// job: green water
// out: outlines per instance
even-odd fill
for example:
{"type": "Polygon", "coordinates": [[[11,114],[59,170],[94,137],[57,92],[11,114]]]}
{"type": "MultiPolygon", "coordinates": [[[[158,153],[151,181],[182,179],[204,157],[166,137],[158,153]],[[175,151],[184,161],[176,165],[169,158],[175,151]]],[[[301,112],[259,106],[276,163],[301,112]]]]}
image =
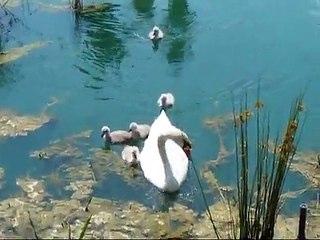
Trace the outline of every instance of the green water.
{"type": "MultiPolygon", "coordinates": [[[[131,121],[151,124],[159,112],[155,102],[162,92],[172,91],[176,98],[176,106],[169,116],[177,126],[184,129],[194,142],[193,156],[199,169],[207,160],[216,158],[219,147],[218,137],[203,124],[204,118],[232,111],[230,91],[233,91],[237,103],[246,89],[254,100],[257,84],[260,78],[262,99],[272,114],[272,125],[279,130],[287,117],[292,100],[309,83],[305,100],[308,113],[308,117],[300,147],[304,149],[318,151],[320,131],[319,125],[320,113],[318,91],[319,87],[320,37],[320,5],[316,0],[299,1],[251,0],[239,1],[223,0],[219,1],[205,0],[201,1],[171,0],[167,1],[135,0],[131,1],[111,1],[112,6],[104,12],[87,14],[78,18],[68,9],[53,11],[42,7],[35,1],[11,9],[22,21],[14,23],[3,33],[2,44],[4,50],[38,41],[50,41],[46,46],[31,51],[29,55],[0,66],[0,108],[10,108],[22,114],[38,114],[52,96],[62,100],[50,109],[50,113],[57,121],[23,137],[11,138],[0,145],[0,164],[6,171],[6,185],[0,196],[5,197],[17,189],[15,179],[26,174],[36,177],[56,171],[60,163],[36,160],[29,157],[29,152],[46,147],[50,141],[68,136],[89,129],[94,130],[89,147],[103,147],[100,131],[102,125],[108,125],[113,129],[126,129],[131,121]],[[165,37],[157,50],[146,37],[156,23],[163,30],[165,37]]],[[[163,196],[150,185],[140,188],[129,187],[117,176],[112,176],[94,191],[96,195],[110,198],[139,200],[148,205],[155,205],[163,196]]],[[[192,207],[203,208],[193,170],[190,169],[188,178],[181,191],[181,196],[189,201],[192,207]]],[[[222,183],[229,184],[233,183],[232,163],[231,159],[215,172],[222,183]]],[[[292,174],[287,189],[295,190],[301,187],[302,178],[292,174]]],[[[228,146],[232,147],[232,137],[226,141],[228,146]]],[[[306,202],[313,194],[303,197],[306,202]]],[[[57,3],[63,5],[68,1],[57,3]]]]}

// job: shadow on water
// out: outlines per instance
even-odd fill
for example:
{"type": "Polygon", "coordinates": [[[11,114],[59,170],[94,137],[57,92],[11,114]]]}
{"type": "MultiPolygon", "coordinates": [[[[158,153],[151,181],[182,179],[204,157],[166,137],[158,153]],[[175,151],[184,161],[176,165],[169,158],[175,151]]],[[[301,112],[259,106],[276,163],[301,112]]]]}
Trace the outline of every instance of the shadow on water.
{"type": "MultiPolygon", "coordinates": [[[[119,20],[116,15],[120,5],[111,4],[108,8],[102,11],[97,12],[85,13],[75,16],[75,36],[80,38],[80,57],[83,63],[77,63],[77,67],[82,73],[86,73],[92,80],[100,82],[106,80],[109,72],[113,76],[121,76],[120,67],[122,62],[127,53],[122,35],[126,35],[126,28],[119,20]],[[89,68],[98,69],[101,74],[100,76],[91,76],[91,72],[97,72],[89,68]]],[[[94,86],[89,83],[88,86],[94,86]]]]}
{"type": "Polygon", "coordinates": [[[132,3],[133,7],[137,12],[139,17],[146,18],[150,18],[154,17],[154,11],[153,13],[154,7],[153,8],[154,2],[154,0],[132,0],[132,3]]]}
{"type": "Polygon", "coordinates": [[[196,17],[195,13],[189,10],[189,5],[187,0],[168,0],[168,12],[167,23],[169,30],[174,38],[170,39],[169,48],[167,54],[167,60],[169,64],[173,64],[177,66],[176,72],[182,69],[179,63],[184,62],[188,56],[192,55],[190,43],[192,39],[192,25],[194,24],[196,17]]]}

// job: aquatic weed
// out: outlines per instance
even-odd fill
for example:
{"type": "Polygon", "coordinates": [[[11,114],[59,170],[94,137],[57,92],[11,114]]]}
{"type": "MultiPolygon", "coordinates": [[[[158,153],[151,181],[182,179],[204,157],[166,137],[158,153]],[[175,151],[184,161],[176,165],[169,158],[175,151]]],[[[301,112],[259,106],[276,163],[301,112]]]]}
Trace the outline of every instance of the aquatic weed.
{"type": "Polygon", "coordinates": [[[248,104],[247,94],[240,104],[239,114],[236,113],[234,99],[233,103],[234,131],[234,138],[236,150],[237,188],[237,204],[239,215],[238,219],[239,229],[239,234],[234,233],[234,238],[238,235],[240,239],[272,239],[274,235],[274,229],[281,203],[281,196],[287,173],[289,169],[297,148],[297,135],[301,125],[300,118],[303,108],[303,94],[298,97],[292,106],[282,141],[277,136],[272,152],[270,152],[270,115],[261,113],[264,105],[260,98],[260,86],[258,89],[258,99],[255,105],[256,128],[255,151],[256,165],[253,171],[248,163],[252,156],[249,153],[253,144],[248,134],[249,124],[249,119],[252,115],[248,108],[248,104]],[[253,177],[249,176],[250,172],[254,172],[253,177]]]}

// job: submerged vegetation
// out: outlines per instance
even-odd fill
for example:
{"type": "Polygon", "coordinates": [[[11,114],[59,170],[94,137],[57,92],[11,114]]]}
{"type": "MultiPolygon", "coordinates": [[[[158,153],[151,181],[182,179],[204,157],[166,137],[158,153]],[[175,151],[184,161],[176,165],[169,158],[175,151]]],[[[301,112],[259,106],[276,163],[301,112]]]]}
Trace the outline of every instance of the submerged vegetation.
{"type": "MultiPolygon", "coordinates": [[[[209,219],[205,212],[198,212],[176,202],[165,211],[160,212],[135,201],[122,201],[98,198],[93,190],[110,177],[120,177],[126,184],[136,188],[143,187],[147,184],[140,169],[131,167],[125,164],[117,152],[91,146],[92,130],[88,130],[50,142],[39,150],[31,149],[29,154],[33,161],[44,165],[57,166],[48,174],[39,179],[30,176],[16,178],[16,185],[21,188],[17,196],[0,200],[0,238],[77,238],[81,239],[104,238],[221,238],[248,239],[296,238],[299,219],[297,215],[287,216],[280,211],[286,199],[297,197],[306,191],[314,188],[317,192],[317,198],[309,203],[307,234],[308,238],[320,238],[320,158],[318,152],[309,152],[297,151],[298,139],[303,123],[304,108],[302,95],[293,104],[287,123],[282,136],[272,137],[271,118],[259,96],[256,103],[250,108],[246,96],[237,110],[234,105],[233,112],[206,119],[205,124],[218,136],[219,150],[213,160],[206,161],[200,170],[200,175],[206,184],[205,194],[215,196],[208,207],[214,219],[209,219]],[[236,186],[222,186],[215,174],[216,169],[226,160],[232,161],[236,167],[236,186]],[[284,192],[285,181],[289,170],[301,173],[311,184],[304,189],[292,192],[284,192]],[[228,146],[225,131],[232,129],[233,125],[235,146],[228,146]]],[[[53,118],[47,113],[47,109],[57,103],[58,99],[54,99],[36,116],[26,115],[5,109],[0,109],[0,140],[17,136],[28,136],[29,132],[36,131],[46,124],[53,123],[53,118]]],[[[47,43],[41,41],[10,49],[0,54],[0,67],[28,54],[34,49],[44,47],[47,43]]],[[[84,6],[82,1],[71,1],[74,12],[84,14],[108,9],[111,5],[107,3],[84,6]]],[[[42,9],[53,11],[68,10],[70,6],[39,3],[42,9]]],[[[0,166],[0,191],[6,187],[5,169],[0,166]]],[[[13,7],[20,1],[5,1],[13,7]]]]}
{"type": "Polygon", "coordinates": [[[53,119],[48,116],[47,113],[48,108],[54,105],[59,102],[57,98],[53,98],[44,108],[38,116],[23,116],[11,110],[7,109],[0,109],[0,139],[6,137],[27,136],[28,132],[36,130],[46,124],[53,122],[53,119]]]}
{"type": "MultiPolygon", "coordinates": [[[[106,238],[153,237],[217,238],[211,224],[214,223],[220,238],[294,238],[297,234],[298,215],[288,217],[279,212],[286,199],[297,197],[308,189],[283,193],[284,182],[289,169],[301,172],[315,187],[318,180],[318,157],[316,153],[297,152],[297,136],[299,132],[302,98],[298,98],[293,105],[282,139],[277,138],[273,142],[270,132],[270,118],[257,104],[255,113],[251,114],[246,102],[240,106],[239,110],[227,115],[206,120],[207,125],[217,134],[220,146],[216,159],[207,162],[200,170],[201,176],[208,184],[207,192],[214,193],[216,201],[209,208],[214,217],[213,223],[203,211],[199,213],[183,205],[176,203],[166,212],[157,212],[135,201],[126,202],[97,198],[94,194],[94,188],[113,173],[120,176],[126,183],[135,187],[141,187],[146,183],[139,168],[131,168],[124,163],[118,153],[100,148],[90,148],[91,130],[84,131],[49,143],[47,147],[30,153],[30,157],[44,161],[60,163],[58,169],[40,180],[30,177],[17,179],[16,184],[21,187],[22,193],[17,197],[5,199],[0,202],[0,210],[5,216],[0,220],[2,225],[2,237],[32,237],[45,238],[49,237],[106,238]],[[237,186],[222,186],[214,174],[215,169],[227,159],[234,159],[237,166],[237,186]],[[236,148],[230,151],[226,145],[225,131],[234,125],[236,148]],[[255,141],[249,140],[249,129],[255,122],[257,135],[255,141]],[[58,194],[64,198],[57,201],[49,186],[67,194],[58,194]]],[[[313,238],[319,237],[319,204],[315,201],[309,204],[307,236],[313,238]]],[[[7,117],[4,126],[13,121],[23,124],[24,115],[17,120],[17,114],[2,114],[7,117]]],[[[42,124],[35,124],[34,128],[20,127],[21,132],[36,131],[42,124]]],[[[0,188],[4,186],[4,169],[0,169],[0,188]]],[[[53,100],[43,110],[40,116],[44,115],[48,108],[59,101],[53,100]]],[[[6,134],[8,138],[17,134],[6,134]]],[[[28,117],[29,121],[34,122],[33,118],[28,117]]]]}
{"type": "Polygon", "coordinates": [[[0,65],[8,63],[12,61],[14,61],[21,57],[25,56],[30,53],[31,50],[43,47],[44,46],[48,43],[46,42],[33,42],[35,43],[28,44],[21,47],[17,47],[15,48],[9,49],[5,52],[0,53],[0,65]]]}

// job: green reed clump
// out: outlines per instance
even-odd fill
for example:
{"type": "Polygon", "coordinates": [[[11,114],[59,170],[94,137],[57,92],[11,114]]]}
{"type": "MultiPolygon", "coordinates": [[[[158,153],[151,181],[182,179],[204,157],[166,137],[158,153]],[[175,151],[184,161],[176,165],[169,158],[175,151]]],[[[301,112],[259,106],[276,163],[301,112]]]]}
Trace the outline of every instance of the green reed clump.
{"type": "Polygon", "coordinates": [[[284,135],[282,139],[276,138],[272,144],[270,137],[270,116],[264,110],[258,91],[258,99],[255,105],[255,111],[256,125],[255,129],[256,133],[255,140],[251,140],[251,134],[249,138],[249,119],[253,117],[252,113],[249,111],[247,103],[247,95],[245,95],[245,99],[241,101],[238,114],[236,115],[235,104],[233,104],[234,127],[236,151],[237,183],[237,204],[239,215],[237,223],[234,223],[235,229],[239,229],[238,235],[240,239],[272,239],[274,235],[274,229],[279,210],[281,204],[280,199],[282,192],[284,183],[294,155],[295,155],[297,146],[297,135],[301,125],[300,116],[303,109],[303,95],[299,96],[294,103],[291,108],[290,114],[284,131],[284,135]],[[254,154],[248,153],[254,149],[254,154]]]}

